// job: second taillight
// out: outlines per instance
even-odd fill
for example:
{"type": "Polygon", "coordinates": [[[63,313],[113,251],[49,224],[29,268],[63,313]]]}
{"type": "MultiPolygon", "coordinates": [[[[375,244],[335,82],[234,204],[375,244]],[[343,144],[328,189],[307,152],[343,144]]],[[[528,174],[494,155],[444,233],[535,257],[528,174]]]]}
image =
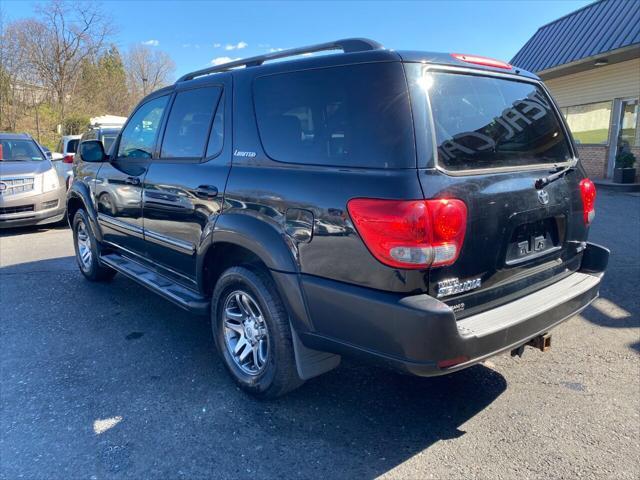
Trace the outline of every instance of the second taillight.
{"type": "Polygon", "coordinates": [[[63,163],[72,164],[74,159],[74,155],[73,155],[68,154],[63,157],[63,163]]]}
{"type": "Polygon", "coordinates": [[[348,201],[348,210],[355,227],[372,254],[381,262],[392,267],[414,269],[449,265],[455,262],[460,253],[465,235],[467,219],[466,205],[459,199],[414,200],[406,201],[358,198],[348,201]]]}
{"type": "Polygon", "coordinates": [[[595,209],[596,189],[594,184],[589,178],[585,178],[580,181],[579,185],[583,206],[583,216],[584,222],[587,226],[592,222],[595,216],[595,209]]]}

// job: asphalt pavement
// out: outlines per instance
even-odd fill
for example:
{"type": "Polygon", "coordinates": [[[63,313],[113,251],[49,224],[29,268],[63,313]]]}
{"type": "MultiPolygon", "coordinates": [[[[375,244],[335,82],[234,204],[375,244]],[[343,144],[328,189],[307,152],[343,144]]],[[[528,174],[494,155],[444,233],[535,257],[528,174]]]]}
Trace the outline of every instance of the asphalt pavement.
{"type": "Polygon", "coordinates": [[[502,479],[551,478],[640,479],[640,195],[600,192],[591,240],[611,248],[612,258],[597,303],[553,331],[553,346],[547,354],[528,349],[521,359],[502,355],[459,373],[432,379],[413,378],[345,359],[340,368],[306,383],[302,388],[277,401],[261,402],[246,396],[232,384],[216,355],[207,321],[186,313],[121,275],[108,285],[85,282],[74,261],[70,230],[64,228],[15,230],[0,233],[0,479],[48,479],[303,478],[502,479]]]}

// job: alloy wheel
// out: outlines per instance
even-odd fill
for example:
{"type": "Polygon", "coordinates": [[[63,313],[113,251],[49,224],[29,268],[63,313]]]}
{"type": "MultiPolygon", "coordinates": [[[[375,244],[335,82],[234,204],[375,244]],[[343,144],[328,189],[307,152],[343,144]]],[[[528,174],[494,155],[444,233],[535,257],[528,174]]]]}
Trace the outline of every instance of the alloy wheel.
{"type": "Polygon", "coordinates": [[[89,271],[91,267],[92,257],[91,241],[89,235],[86,225],[82,220],[77,223],[76,239],[77,245],[77,253],[81,268],[85,271],[89,271]]]}
{"type": "Polygon", "coordinates": [[[223,320],[225,343],[228,352],[236,365],[245,373],[252,376],[260,374],[266,366],[269,352],[269,334],[264,317],[255,299],[247,291],[237,290],[228,295],[225,302],[223,312],[223,320]]]}

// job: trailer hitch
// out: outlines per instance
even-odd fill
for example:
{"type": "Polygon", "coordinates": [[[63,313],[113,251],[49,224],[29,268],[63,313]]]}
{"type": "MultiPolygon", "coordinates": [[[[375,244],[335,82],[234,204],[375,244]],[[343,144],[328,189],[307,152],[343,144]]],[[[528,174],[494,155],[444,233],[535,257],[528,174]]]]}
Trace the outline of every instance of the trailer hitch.
{"type": "Polygon", "coordinates": [[[541,335],[540,335],[533,338],[526,343],[519,346],[511,350],[511,356],[513,357],[517,356],[521,358],[524,352],[525,346],[530,346],[544,352],[548,351],[551,347],[551,334],[546,333],[541,335]]]}

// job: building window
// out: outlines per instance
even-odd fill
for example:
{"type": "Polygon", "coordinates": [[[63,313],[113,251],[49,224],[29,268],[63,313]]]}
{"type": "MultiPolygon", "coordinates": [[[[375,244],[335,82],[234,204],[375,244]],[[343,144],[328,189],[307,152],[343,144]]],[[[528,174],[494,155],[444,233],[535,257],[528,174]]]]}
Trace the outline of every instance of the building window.
{"type": "Polygon", "coordinates": [[[619,147],[623,147],[640,146],[640,138],[638,130],[639,105],[638,99],[631,100],[623,100],[621,106],[620,128],[618,142],[619,147]]]}
{"type": "Polygon", "coordinates": [[[576,106],[565,107],[561,109],[573,136],[577,144],[600,144],[605,145],[608,143],[612,103],[609,101],[576,106]]]}

